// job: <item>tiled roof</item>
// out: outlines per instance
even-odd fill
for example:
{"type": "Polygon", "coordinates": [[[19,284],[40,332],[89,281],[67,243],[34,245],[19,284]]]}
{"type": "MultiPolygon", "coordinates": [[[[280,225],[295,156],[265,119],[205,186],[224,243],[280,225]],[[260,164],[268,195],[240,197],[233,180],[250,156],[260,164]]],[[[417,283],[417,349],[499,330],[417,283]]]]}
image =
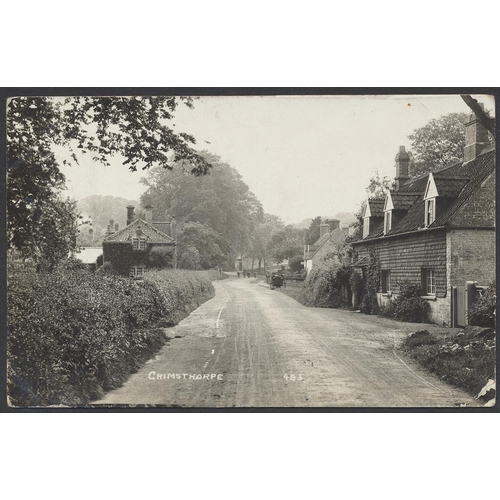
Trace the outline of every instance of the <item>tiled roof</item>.
{"type": "Polygon", "coordinates": [[[168,235],[168,236],[172,236],[171,229],[171,222],[152,222],[153,227],[168,235]]]}
{"type": "Polygon", "coordinates": [[[470,179],[451,178],[434,176],[436,187],[440,197],[456,198],[470,179]]]}
{"type": "Polygon", "coordinates": [[[333,235],[338,236],[341,234],[345,239],[345,232],[340,228],[336,228],[331,232],[327,233],[322,236],[316,241],[314,245],[309,245],[309,251],[306,251],[305,255],[305,259],[308,260],[312,259],[317,252],[333,235]]]}
{"type": "MultiPolygon", "coordinates": [[[[440,202],[441,214],[428,228],[437,228],[452,225],[454,216],[478,188],[481,184],[495,170],[495,151],[491,150],[480,155],[474,160],[466,163],[456,163],[441,170],[433,173],[437,189],[440,196],[440,202]]],[[[402,196],[412,193],[410,197],[415,201],[408,207],[407,212],[393,227],[387,234],[387,236],[416,231],[423,228],[425,208],[424,195],[429,175],[428,174],[403,185],[398,192],[391,192],[394,208],[397,209],[396,200],[402,196]]],[[[368,236],[353,243],[374,239],[383,236],[383,221],[372,230],[368,236]]]]}
{"type": "Polygon", "coordinates": [[[409,210],[414,204],[421,194],[417,193],[401,193],[397,192],[391,192],[392,202],[393,200],[393,205],[395,210],[409,210]]]}
{"type": "Polygon", "coordinates": [[[140,218],[136,219],[130,224],[121,230],[105,238],[104,242],[113,241],[131,241],[136,235],[137,230],[141,230],[145,238],[151,243],[173,243],[174,239],[140,218]]]}
{"type": "Polygon", "coordinates": [[[374,217],[383,216],[383,211],[385,202],[385,198],[373,198],[368,200],[368,201],[370,208],[371,216],[374,217]]]}

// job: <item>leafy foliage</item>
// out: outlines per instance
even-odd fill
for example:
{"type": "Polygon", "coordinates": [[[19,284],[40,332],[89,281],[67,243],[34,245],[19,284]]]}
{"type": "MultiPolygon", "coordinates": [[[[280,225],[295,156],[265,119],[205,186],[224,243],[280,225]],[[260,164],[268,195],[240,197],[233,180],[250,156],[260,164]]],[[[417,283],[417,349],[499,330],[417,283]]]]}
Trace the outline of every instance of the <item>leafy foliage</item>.
{"type": "Polygon", "coordinates": [[[304,284],[306,291],[308,305],[319,307],[331,307],[335,308],[347,306],[348,305],[344,299],[342,292],[342,285],[346,284],[345,277],[345,273],[349,274],[351,272],[341,265],[336,254],[332,253],[325,256],[309,273],[304,284]]]}
{"type": "Polygon", "coordinates": [[[277,231],[273,234],[269,243],[269,247],[271,256],[278,263],[283,261],[283,260],[292,258],[294,255],[299,254],[303,251],[304,231],[296,228],[291,225],[287,225],[282,229],[277,231]]]}
{"type": "Polygon", "coordinates": [[[322,220],[322,216],[316,216],[312,221],[306,233],[305,240],[305,244],[312,245],[319,239],[320,235],[320,227],[322,220]]]}
{"type": "Polygon", "coordinates": [[[480,298],[473,304],[468,313],[468,320],[471,325],[495,328],[496,295],[496,282],[494,281],[480,298]]]}
{"type": "Polygon", "coordinates": [[[148,273],[143,282],[114,276],[104,270],[106,264],[95,274],[85,269],[59,267],[52,273],[37,273],[28,268],[9,270],[8,333],[8,360],[9,396],[15,405],[83,404],[100,396],[103,392],[116,387],[158,349],[165,340],[162,331],[154,327],[174,323],[214,294],[209,277],[204,273],[168,270],[148,273]]]}
{"type": "MultiPolygon", "coordinates": [[[[202,151],[203,158],[213,166],[209,175],[201,177],[194,176],[181,165],[172,171],[167,171],[159,167],[154,167],[142,181],[148,188],[140,200],[143,205],[152,205],[157,213],[163,214],[164,219],[175,216],[179,226],[195,223],[205,226],[203,231],[211,231],[211,237],[217,244],[210,251],[193,242],[193,238],[185,236],[189,244],[182,250],[179,242],[179,251],[185,255],[184,262],[189,262],[189,267],[203,266],[203,262],[219,259],[221,253],[230,258],[250,248],[253,229],[258,221],[262,219],[263,212],[261,204],[249,189],[235,169],[220,161],[218,157],[202,151]]],[[[190,235],[194,226],[188,226],[190,235]]]]}
{"type": "Polygon", "coordinates": [[[416,130],[408,137],[411,142],[411,153],[412,161],[410,165],[410,176],[414,178],[433,171],[438,170],[452,163],[462,160],[465,143],[465,137],[464,124],[467,118],[467,114],[463,113],[451,113],[432,120],[428,124],[416,130]]]}
{"type": "Polygon", "coordinates": [[[421,298],[421,287],[409,281],[399,282],[400,291],[399,295],[394,299],[389,299],[389,303],[380,309],[380,315],[386,317],[393,318],[401,321],[416,322],[424,322],[429,306],[428,302],[421,298]]]}
{"type": "Polygon", "coordinates": [[[218,234],[208,226],[201,224],[186,222],[178,228],[178,266],[183,269],[208,269],[221,266],[226,257],[220,247],[223,245],[218,234]]]}
{"type": "MultiPolygon", "coordinates": [[[[64,187],[65,179],[59,168],[58,160],[54,152],[54,146],[65,147],[71,154],[72,162],[78,163],[77,151],[90,156],[95,161],[107,166],[109,156],[120,153],[124,158],[124,163],[133,171],[139,167],[146,169],[158,164],[161,168],[172,169],[175,162],[188,160],[191,173],[199,175],[209,172],[210,164],[191,147],[195,140],[191,135],[174,133],[166,124],[180,101],[192,107],[192,98],[159,97],[74,97],[62,98],[40,97],[17,97],[10,100],[7,107],[7,171],[8,175],[7,196],[9,217],[7,227],[9,248],[15,248],[26,258],[42,260],[51,254],[48,244],[56,231],[62,231],[62,236],[57,236],[56,255],[67,254],[75,243],[73,223],[74,214],[68,215],[69,202],[63,202],[59,197],[60,190],[64,187]],[[54,222],[54,226],[48,231],[48,225],[40,222],[43,217],[54,222]],[[62,244],[66,242],[66,248],[62,252],[62,244]]],[[[54,263],[50,262],[43,267],[51,267],[54,263]]]]}
{"type": "Polygon", "coordinates": [[[268,260],[272,257],[272,247],[271,247],[274,235],[281,231],[284,227],[283,221],[277,216],[265,213],[260,221],[257,222],[251,237],[251,248],[249,252],[251,257],[257,259],[259,269],[261,268],[262,262],[265,269],[268,260]]]}
{"type": "Polygon", "coordinates": [[[360,304],[360,310],[366,314],[378,313],[378,307],[376,295],[379,290],[380,286],[381,272],[378,257],[375,253],[370,253],[370,260],[368,265],[364,268],[363,272],[364,274],[362,282],[364,287],[360,304]]]}
{"type": "Polygon", "coordinates": [[[302,263],[304,258],[303,255],[298,255],[293,256],[290,260],[288,264],[291,271],[291,272],[296,273],[300,273],[300,272],[304,267],[302,263]]]}
{"type": "Polygon", "coordinates": [[[472,339],[461,333],[453,333],[446,337],[436,334],[431,334],[424,337],[414,336],[408,337],[402,346],[403,350],[429,371],[435,374],[441,379],[449,383],[464,389],[472,395],[476,395],[491,377],[495,380],[496,354],[496,343],[495,338],[484,338],[472,339]]]}

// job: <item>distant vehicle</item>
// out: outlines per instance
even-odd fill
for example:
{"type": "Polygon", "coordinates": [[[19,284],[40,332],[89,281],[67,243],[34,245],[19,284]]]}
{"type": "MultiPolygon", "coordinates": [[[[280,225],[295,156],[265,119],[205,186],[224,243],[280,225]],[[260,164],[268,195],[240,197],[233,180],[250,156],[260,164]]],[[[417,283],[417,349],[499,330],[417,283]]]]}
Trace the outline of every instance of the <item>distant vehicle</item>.
{"type": "Polygon", "coordinates": [[[285,280],[284,276],[280,273],[272,273],[270,279],[270,288],[271,290],[277,288],[283,287],[286,286],[285,280]]]}

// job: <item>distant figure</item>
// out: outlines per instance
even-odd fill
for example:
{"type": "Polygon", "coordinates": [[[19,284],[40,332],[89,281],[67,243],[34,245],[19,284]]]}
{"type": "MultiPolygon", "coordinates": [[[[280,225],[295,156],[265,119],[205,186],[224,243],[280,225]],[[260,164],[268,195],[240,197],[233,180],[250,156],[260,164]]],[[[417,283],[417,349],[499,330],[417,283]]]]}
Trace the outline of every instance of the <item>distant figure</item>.
{"type": "Polygon", "coordinates": [[[247,278],[250,278],[251,277],[250,272],[247,272],[247,278]]]}
{"type": "Polygon", "coordinates": [[[240,277],[240,273],[241,272],[237,271],[237,276],[239,280],[240,277]]]}

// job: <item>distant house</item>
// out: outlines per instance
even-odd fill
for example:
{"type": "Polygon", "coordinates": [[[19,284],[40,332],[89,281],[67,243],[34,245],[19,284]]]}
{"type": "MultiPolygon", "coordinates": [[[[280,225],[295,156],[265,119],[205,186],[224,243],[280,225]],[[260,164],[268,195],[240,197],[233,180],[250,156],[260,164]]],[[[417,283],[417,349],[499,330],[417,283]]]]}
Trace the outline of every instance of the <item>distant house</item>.
{"type": "Polygon", "coordinates": [[[338,248],[344,244],[346,238],[346,234],[340,227],[340,219],[326,219],[325,222],[320,225],[320,236],[316,242],[312,245],[304,245],[304,267],[308,273],[327,255],[337,252],[338,248]]]}
{"type": "Polygon", "coordinates": [[[113,268],[121,274],[135,278],[140,278],[151,268],[165,267],[176,268],[176,226],[174,217],[170,222],[161,222],[153,221],[153,207],[149,206],[144,207],[145,219],[134,217],[134,206],[127,206],[127,226],[121,230],[111,220],[103,244],[103,264],[108,262],[112,264],[113,268]]]}
{"type": "Polygon", "coordinates": [[[368,199],[364,215],[363,237],[352,243],[354,254],[354,265],[360,273],[365,272],[368,264],[376,259],[380,268],[380,286],[377,295],[378,305],[384,304],[391,295],[398,295],[402,281],[408,281],[421,287],[421,296],[430,302],[430,320],[436,323],[454,326],[464,326],[467,322],[467,305],[471,298],[471,284],[488,285],[495,277],[495,150],[489,143],[487,131],[473,113],[465,125],[466,144],[463,161],[409,181],[409,156],[402,145],[396,157],[396,168],[395,189],[387,193],[384,199],[368,199]]]}

